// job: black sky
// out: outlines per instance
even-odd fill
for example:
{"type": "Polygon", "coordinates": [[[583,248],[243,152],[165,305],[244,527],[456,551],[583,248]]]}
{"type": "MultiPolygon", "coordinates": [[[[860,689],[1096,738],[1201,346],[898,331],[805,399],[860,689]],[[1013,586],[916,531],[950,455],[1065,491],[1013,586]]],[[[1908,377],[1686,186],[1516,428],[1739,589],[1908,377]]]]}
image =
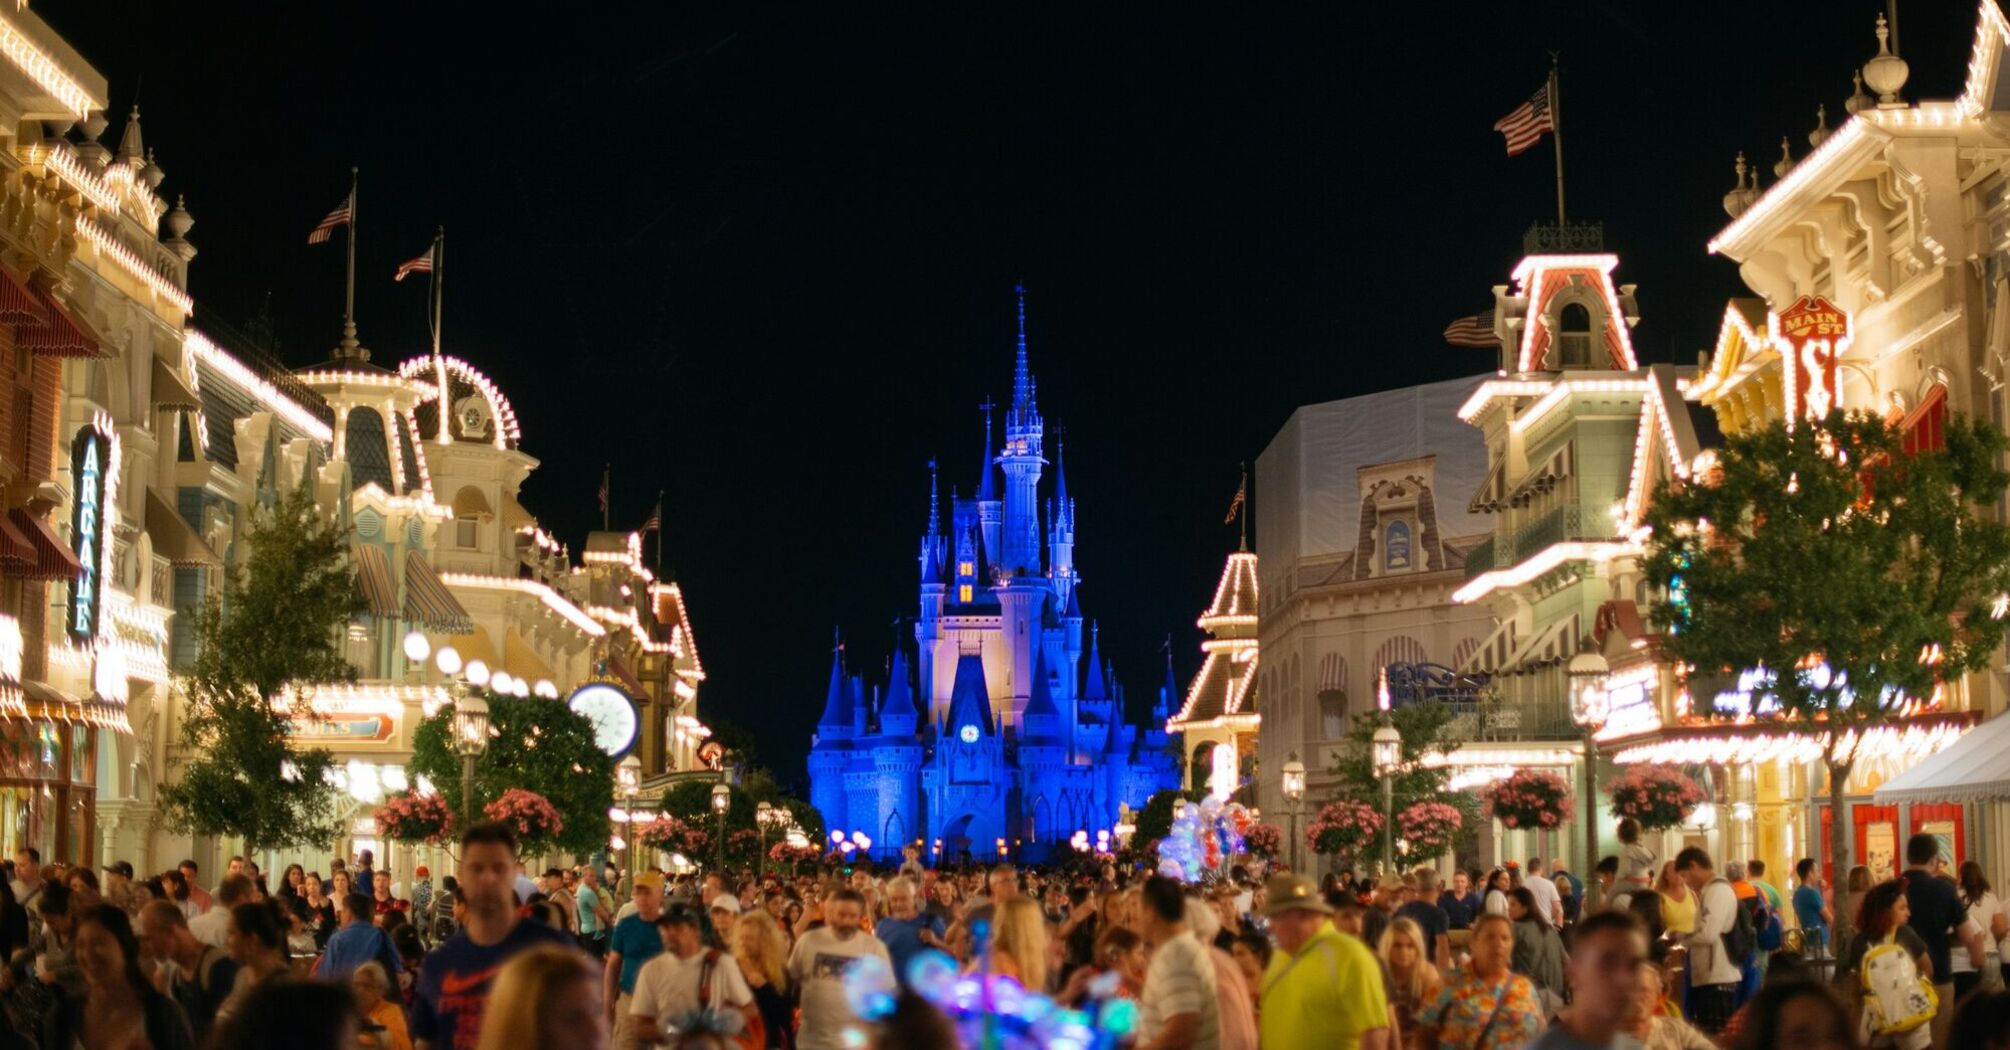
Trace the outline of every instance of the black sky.
{"type": "MultiPolygon", "coordinates": [[[[526,486],[526,505],[575,547],[599,521],[594,496],[603,463],[612,462],[616,526],[634,527],[667,488],[668,560],[688,593],[708,674],[703,708],[757,730],[763,760],[796,775],[821,698],[833,623],[844,627],[854,667],[879,668],[897,615],[912,615],[929,457],[968,492],[981,452],[980,399],[1009,394],[1013,281],[1028,283],[1032,357],[1048,422],[1067,426],[1085,600],[1142,716],[1169,631],[1182,677],[1198,665],[1194,622],[1236,537],[1220,523],[1242,460],[1252,460],[1296,405],[1491,369],[1491,354],[1445,348],[1437,335],[1451,318],[1483,308],[1518,256],[1522,230],[1555,211],[1548,147],[1509,160],[1490,124],[1541,85],[1551,48],[1561,51],[1572,216],[1602,220],[1644,312],[1634,340],[1646,359],[1693,362],[1738,284],[1734,267],[1705,253],[1740,148],[1770,173],[1783,132],[1802,156],[1818,101],[1837,124],[1851,71],[1871,54],[1878,1],[1451,3],[865,5],[561,4],[37,2],[34,7],[111,80],[115,138],[137,91],[148,142],[195,218],[192,292],[220,317],[249,320],[269,297],[285,361],[321,361],[338,334],[343,247],[302,243],[360,165],[359,323],[379,362],[403,360],[424,342],[424,282],[390,283],[391,270],[446,226],[446,344],[497,379],[522,418],[525,448],[544,462],[526,486]]],[[[1900,28],[1915,98],[1958,94],[1976,16],[1973,3],[1907,3],[1900,28]]]]}

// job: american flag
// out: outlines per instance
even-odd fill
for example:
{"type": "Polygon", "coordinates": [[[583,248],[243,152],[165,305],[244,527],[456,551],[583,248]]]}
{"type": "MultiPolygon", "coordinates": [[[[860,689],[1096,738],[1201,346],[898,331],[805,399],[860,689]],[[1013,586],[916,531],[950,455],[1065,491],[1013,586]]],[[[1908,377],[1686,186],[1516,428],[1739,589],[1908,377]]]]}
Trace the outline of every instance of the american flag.
{"type": "Polygon", "coordinates": [[[604,517],[609,513],[610,497],[611,465],[604,467],[603,478],[598,491],[598,501],[604,517]]]}
{"type": "Polygon", "coordinates": [[[642,525],[639,531],[646,532],[656,531],[660,533],[662,526],[662,496],[659,494],[659,500],[648,519],[642,525]]]}
{"type": "Polygon", "coordinates": [[[1474,315],[1457,319],[1444,329],[1444,338],[1447,344],[1460,347],[1489,348],[1499,346],[1499,340],[1494,331],[1494,310],[1490,308],[1474,315]]]}
{"type": "Polygon", "coordinates": [[[345,199],[316,225],[307,238],[307,243],[312,244],[325,243],[331,239],[333,228],[350,224],[353,212],[353,193],[345,199]]]}
{"type": "Polygon", "coordinates": [[[1493,129],[1505,135],[1507,155],[1515,156],[1534,146],[1545,132],[1554,132],[1555,126],[1551,101],[1551,85],[1546,81],[1544,86],[1529,99],[1495,124],[1493,129]]]}
{"type": "Polygon", "coordinates": [[[400,264],[395,273],[394,280],[401,282],[407,275],[417,272],[429,273],[433,271],[434,265],[433,255],[434,249],[430,247],[419,256],[400,264]]]}
{"type": "Polygon", "coordinates": [[[1237,515],[1245,505],[1247,493],[1247,479],[1245,475],[1233,498],[1224,520],[1224,524],[1234,523],[1237,515]]]}

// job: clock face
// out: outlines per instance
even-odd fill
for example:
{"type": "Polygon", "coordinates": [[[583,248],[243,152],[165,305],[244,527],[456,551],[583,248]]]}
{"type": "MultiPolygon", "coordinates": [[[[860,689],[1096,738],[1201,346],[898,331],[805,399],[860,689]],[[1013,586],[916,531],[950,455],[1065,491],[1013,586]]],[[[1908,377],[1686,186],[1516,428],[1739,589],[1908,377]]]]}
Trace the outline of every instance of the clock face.
{"type": "Polygon", "coordinates": [[[979,737],[979,729],[974,725],[964,725],[959,732],[960,739],[967,744],[972,744],[976,743],[979,737]]]}
{"type": "Polygon", "coordinates": [[[568,708],[586,718],[593,724],[596,744],[609,755],[619,755],[629,750],[636,738],[638,726],[636,709],[628,697],[617,688],[603,684],[590,684],[575,691],[568,701],[568,708]]]}

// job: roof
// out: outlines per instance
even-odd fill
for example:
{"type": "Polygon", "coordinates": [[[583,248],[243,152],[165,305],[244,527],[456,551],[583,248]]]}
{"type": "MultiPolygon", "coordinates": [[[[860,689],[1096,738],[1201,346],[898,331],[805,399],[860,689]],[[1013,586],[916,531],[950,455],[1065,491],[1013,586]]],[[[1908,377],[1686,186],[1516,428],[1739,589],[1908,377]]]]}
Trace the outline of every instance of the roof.
{"type": "Polygon", "coordinates": [[[1998,715],[1963,734],[1950,745],[1875,789],[1874,798],[1878,803],[1960,803],[2010,800],[2010,716],[1998,715]]]}
{"type": "Polygon", "coordinates": [[[1197,624],[1213,634],[1239,626],[1254,628],[1259,611],[1259,588],[1257,574],[1257,555],[1245,550],[1229,555],[1212,602],[1197,624]]]}
{"type": "Polygon", "coordinates": [[[918,717],[915,707],[904,650],[896,648],[890,673],[889,688],[881,707],[880,718],[883,730],[887,717],[904,718],[912,724],[918,717]]]}
{"type": "Polygon", "coordinates": [[[1022,744],[1039,744],[1056,745],[1060,742],[1058,736],[1060,712],[1053,698],[1052,673],[1045,662],[1043,648],[1036,646],[1031,695],[1023,714],[1023,723],[1027,735],[1022,740],[1022,744]]]}
{"type": "Polygon", "coordinates": [[[843,672],[841,652],[834,652],[825,707],[818,723],[820,730],[838,726],[849,730],[853,722],[850,691],[843,672]]]}
{"type": "Polygon", "coordinates": [[[953,733],[963,726],[976,724],[984,734],[993,733],[988,693],[981,656],[975,653],[960,654],[956,667],[947,722],[953,733]]]}

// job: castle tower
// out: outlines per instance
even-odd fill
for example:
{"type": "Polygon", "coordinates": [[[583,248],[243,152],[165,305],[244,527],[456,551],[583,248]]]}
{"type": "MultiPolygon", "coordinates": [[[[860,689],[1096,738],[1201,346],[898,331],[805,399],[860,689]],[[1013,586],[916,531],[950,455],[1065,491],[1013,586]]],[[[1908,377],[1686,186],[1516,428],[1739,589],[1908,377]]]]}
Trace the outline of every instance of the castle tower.
{"type": "Polygon", "coordinates": [[[848,809],[845,786],[845,772],[851,761],[854,725],[850,688],[843,671],[841,646],[834,649],[826,703],[818,725],[818,734],[808,760],[811,783],[811,803],[821,814],[827,828],[847,828],[848,809]]]}
{"type": "Polygon", "coordinates": [[[1026,337],[1024,285],[1018,287],[1018,332],[1013,401],[1007,415],[1005,445],[997,460],[1006,475],[1002,535],[1002,550],[997,563],[1008,573],[1018,575],[1038,575],[1042,572],[1038,512],[1038,485],[1045,462],[1042,457],[1043,421],[1038,410],[1035,384],[1029,369],[1026,337]]]}
{"type": "Polygon", "coordinates": [[[919,560],[921,578],[919,608],[915,629],[919,652],[919,694],[924,700],[934,694],[933,679],[937,653],[942,642],[942,625],[949,582],[947,577],[948,543],[941,526],[937,464],[930,460],[930,507],[927,531],[922,540],[919,560]]]}
{"type": "Polygon", "coordinates": [[[1063,776],[1066,754],[1060,734],[1061,712],[1053,697],[1052,675],[1044,660],[1035,665],[1031,695],[1024,713],[1018,753],[1023,775],[1021,809],[1030,819],[1030,827],[1025,837],[1031,843],[1048,844],[1067,836],[1056,822],[1056,814],[1065,789],[1063,776]]]}
{"type": "Polygon", "coordinates": [[[924,752],[917,737],[917,712],[908,680],[908,670],[904,650],[895,649],[888,690],[879,715],[880,736],[872,748],[879,825],[870,831],[884,856],[897,857],[901,846],[921,836],[924,824],[920,807],[920,770],[924,752]]]}
{"type": "Polygon", "coordinates": [[[1074,568],[1073,553],[1075,542],[1075,503],[1068,493],[1065,469],[1065,444],[1057,448],[1055,492],[1048,505],[1050,523],[1048,541],[1049,574],[1064,608],[1073,607],[1073,591],[1077,581],[1074,568]]]}
{"type": "Polygon", "coordinates": [[[984,556],[995,563],[999,560],[1001,536],[1001,503],[998,496],[996,480],[997,476],[993,439],[993,402],[988,398],[979,406],[985,416],[985,431],[984,448],[976,506],[984,556]]]}

